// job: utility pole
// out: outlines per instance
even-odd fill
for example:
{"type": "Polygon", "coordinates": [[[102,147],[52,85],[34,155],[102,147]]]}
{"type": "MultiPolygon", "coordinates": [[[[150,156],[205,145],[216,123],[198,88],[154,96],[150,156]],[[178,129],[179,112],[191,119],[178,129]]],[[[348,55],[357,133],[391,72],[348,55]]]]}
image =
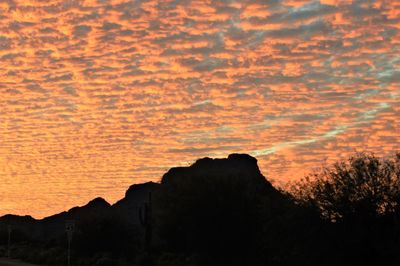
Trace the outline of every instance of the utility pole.
{"type": "Polygon", "coordinates": [[[67,255],[67,266],[70,266],[71,264],[71,246],[72,238],[75,228],[75,221],[73,220],[67,220],[66,223],[66,227],[65,227],[67,235],[68,244],[67,255]]]}
{"type": "Polygon", "coordinates": [[[8,236],[7,252],[7,257],[10,258],[11,254],[11,238],[12,226],[10,225],[7,226],[8,236]]]}

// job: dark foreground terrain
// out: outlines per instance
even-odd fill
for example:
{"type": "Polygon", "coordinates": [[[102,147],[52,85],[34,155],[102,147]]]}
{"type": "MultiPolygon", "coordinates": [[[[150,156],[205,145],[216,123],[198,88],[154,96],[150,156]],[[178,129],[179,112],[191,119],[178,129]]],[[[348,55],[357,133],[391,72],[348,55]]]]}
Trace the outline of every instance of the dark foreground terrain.
{"type": "MultiPolygon", "coordinates": [[[[295,184],[287,192],[276,189],[260,172],[255,158],[244,154],[233,154],[225,159],[202,158],[189,167],[172,168],[164,175],[159,183],[132,184],[121,201],[111,205],[101,198],[97,198],[83,206],[39,220],[26,216],[7,215],[0,218],[0,257],[10,251],[11,257],[41,265],[67,265],[67,242],[66,223],[72,232],[71,253],[71,266],[152,266],[256,266],[260,265],[295,266],[300,265],[337,266],[400,265],[400,169],[400,154],[388,159],[380,159],[368,154],[358,154],[346,161],[341,162],[295,184]]],[[[5,260],[0,260],[0,265],[25,265],[9,263],[5,260]]]]}
{"type": "Polygon", "coordinates": [[[34,266],[36,265],[25,263],[20,261],[9,259],[0,258],[0,266],[34,266]]]}

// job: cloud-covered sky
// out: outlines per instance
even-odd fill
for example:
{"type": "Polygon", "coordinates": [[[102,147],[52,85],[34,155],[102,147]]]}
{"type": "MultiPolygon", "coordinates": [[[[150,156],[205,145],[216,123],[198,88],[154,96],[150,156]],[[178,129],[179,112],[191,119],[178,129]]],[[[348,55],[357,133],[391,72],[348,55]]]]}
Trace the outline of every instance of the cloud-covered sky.
{"type": "Polygon", "coordinates": [[[400,148],[400,1],[288,0],[221,0],[217,1],[199,0],[150,1],[132,0],[2,0],[0,7],[0,213],[31,214],[38,218],[82,204],[96,196],[102,196],[111,202],[121,198],[129,185],[148,180],[156,181],[172,166],[186,165],[201,157],[224,157],[233,152],[245,152],[257,157],[263,174],[277,185],[300,178],[317,167],[347,156],[355,151],[373,151],[381,157],[391,154],[400,148]]]}

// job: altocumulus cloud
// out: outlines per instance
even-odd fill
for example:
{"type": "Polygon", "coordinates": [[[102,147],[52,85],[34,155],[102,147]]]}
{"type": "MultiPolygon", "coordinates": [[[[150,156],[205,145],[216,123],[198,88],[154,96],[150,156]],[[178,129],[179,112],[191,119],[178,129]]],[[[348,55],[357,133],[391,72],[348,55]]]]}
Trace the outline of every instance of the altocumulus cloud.
{"type": "Polygon", "coordinates": [[[324,161],[333,161],[356,150],[368,150],[385,155],[399,148],[398,138],[400,105],[399,100],[400,36],[399,29],[400,5],[395,1],[338,1],[332,0],[310,1],[192,1],[188,0],[158,1],[105,0],[99,1],[65,0],[28,1],[3,1],[0,5],[0,59],[0,175],[3,179],[0,213],[34,214],[39,217],[83,203],[98,195],[113,201],[119,199],[130,184],[147,180],[158,180],[168,166],[184,164],[202,156],[225,156],[232,152],[247,152],[257,156],[263,172],[280,183],[300,177],[324,161]],[[82,197],[80,187],[85,187],[87,193],[82,197]]]}

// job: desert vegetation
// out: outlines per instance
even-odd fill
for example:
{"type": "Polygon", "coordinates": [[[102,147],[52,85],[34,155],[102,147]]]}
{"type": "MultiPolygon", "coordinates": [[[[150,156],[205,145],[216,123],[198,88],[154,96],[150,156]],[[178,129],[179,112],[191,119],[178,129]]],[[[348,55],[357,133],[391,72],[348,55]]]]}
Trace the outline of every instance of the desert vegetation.
{"type": "Polygon", "coordinates": [[[380,158],[372,154],[359,153],[346,160],[340,161],[294,183],[286,190],[274,188],[259,171],[256,159],[248,155],[234,154],[225,159],[202,158],[189,167],[171,168],[159,182],[132,186],[127,192],[126,197],[114,205],[110,205],[101,199],[97,199],[84,206],[41,220],[35,220],[28,217],[7,216],[0,218],[0,252],[5,256],[8,249],[6,225],[13,225],[11,256],[42,265],[66,265],[66,237],[63,227],[66,219],[76,219],[76,229],[72,243],[72,265],[81,266],[135,265],[186,266],[209,265],[213,266],[302,265],[355,265],[400,265],[400,153],[388,158],[380,158]]]}

